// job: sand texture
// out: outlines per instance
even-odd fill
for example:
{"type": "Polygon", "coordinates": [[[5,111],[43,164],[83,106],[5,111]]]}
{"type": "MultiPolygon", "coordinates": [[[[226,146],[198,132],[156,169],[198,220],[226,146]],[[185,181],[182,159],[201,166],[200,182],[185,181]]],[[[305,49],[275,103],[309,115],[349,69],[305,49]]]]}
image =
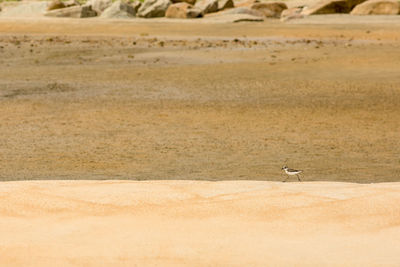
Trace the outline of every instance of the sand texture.
{"type": "Polygon", "coordinates": [[[398,266],[400,259],[400,183],[372,184],[368,185],[329,182],[291,183],[243,181],[205,182],[207,181],[26,181],[22,182],[4,182],[0,184],[0,266],[211,266],[398,266]]]}
{"type": "Polygon", "coordinates": [[[148,180],[164,179],[217,180],[247,179],[262,180],[282,180],[280,167],[286,162],[290,167],[304,169],[308,181],[379,182],[398,182],[400,175],[400,43],[399,18],[373,17],[359,19],[349,16],[317,16],[290,23],[269,20],[261,23],[205,23],[152,20],[113,21],[60,19],[0,19],[0,180],[49,179],[125,179],[148,180]]]}

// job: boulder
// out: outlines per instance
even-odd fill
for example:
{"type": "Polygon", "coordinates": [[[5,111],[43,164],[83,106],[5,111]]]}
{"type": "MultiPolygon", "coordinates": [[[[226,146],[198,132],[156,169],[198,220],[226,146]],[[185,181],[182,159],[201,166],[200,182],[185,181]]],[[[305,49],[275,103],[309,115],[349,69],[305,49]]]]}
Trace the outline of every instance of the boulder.
{"type": "Polygon", "coordinates": [[[229,8],[234,8],[234,4],[233,0],[219,0],[218,3],[218,11],[219,11],[229,8]]]}
{"type": "Polygon", "coordinates": [[[50,2],[47,8],[47,11],[63,8],[65,8],[66,7],[64,3],[62,1],[58,0],[52,0],[54,1],[50,2]]]}
{"type": "Polygon", "coordinates": [[[106,9],[112,5],[112,0],[88,0],[84,6],[91,6],[92,10],[96,11],[98,15],[100,14],[106,9]]]}
{"type": "Polygon", "coordinates": [[[400,14],[400,2],[395,0],[369,0],[367,1],[362,3],[356,6],[351,12],[352,15],[396,15],[400,14]]]}
{"type": "Polygon", "coordinates": [[[234,7],[252,7],[250,6],[254,4],[254,3],[258,3],[261,1],[257,0],[244,0],[240,1],[235,1],[234,5],[236,6],[234,7]]]}
{"type": "Polygon", "coordinates": [[[197,8],[185,2],[180,2],[182,3],[178,3],[170,5],[167,10],[165,16],[169,18],[195,18],[202,17],[203,15],[200,9],[197,8]]]}
{"type": "Polygon", "coordinates": [[[281,14],[283,10],[287,9],[287,5],[285,3],[281,2],[261,2],[259,3],[255,3],[251,5],[251,9],[255,10],[263,14],[264,17],[279,18],[280,18],[281,14]]]}
{"type": "Polygon", "coordinates": [[[92,10],[91,6],[75,6],[71,7],[59,9],[49,11],[44,14],[45,16],[54,17],[60,17],[81,18],[94,17],[97,15],[96,11],[92,10]]]}
{"type": "Polygon", "coordinates": [[[366,0],[323,0],[314,5],[309,8],[302,11],[303,16],[304,15],[308,15],[327,14],[344,13],[348,13],[357,5],[365,1],[366,0]]]}
{"type": "Polygon", "coordinates": [[[135,14],[139,12],[138,11],[142,4],[142,2],[141,2],[137,0],[138,1],[135,1],[131,4],[135,11],[135,14]]]}
{"type": "Polygon", "coordinates": [[[81,4],[75,0],[69,0],[64,2],[63,2],[65,6],[65,7],[78,6],[81,4]]]}
{"type": "Polygon", "coordinates": [[[292,19],[296,19],[305,17],[300,13],[302,12],[304,7],[291,7],[293,8],[289,8],[282,11],[281,16],[281,21],[286,21],[292,19]]]}
{"type": "Polygon", "coordinates": [[[119,1],[114,2],[111,6],[104,10],[100,16],[102,18],[130,18],[135,17],[136,13],[134,7],[126,3],[119,0],[119,1]]]}
{"type": "Polygon", "coordinates": [[[164,17],[166,11],[171,3],[169,0],[145,0],[145,1],[141,6],[138,11],[138,16],[141,17],[147,18],[160,17],[164,17]]]}
{"type": "Polygon", "coordinates": [[[39,1],[41,2],[24,2],[15,6],[6,7],[2,7],[4,8],[1,13],[0,16],[3,17],[41,17],[46,12],[48,5],[48,3],[44,1],[39,1]]]}
{"type": "Polygon", "coordinates": [[[172,3],[178,3],[185,2],[190,4],[193,5],[196,3],[196,0],[171,0],[172,3]]]}
{"type": "Polygon", "coordinates": [[[211,13],[219,11],[218,10],[218,0],[200,0],[196,2],[195,6],[201,10],[203,14],[211,13]]]}

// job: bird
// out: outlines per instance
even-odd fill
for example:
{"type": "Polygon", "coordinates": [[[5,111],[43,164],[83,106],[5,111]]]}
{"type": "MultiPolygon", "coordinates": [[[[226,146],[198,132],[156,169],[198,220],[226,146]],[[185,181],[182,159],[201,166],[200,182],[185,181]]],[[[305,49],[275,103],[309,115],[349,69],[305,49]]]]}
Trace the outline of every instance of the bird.
{"type": "Polygon", "coordinates": [[[286,165],[283,168],[282,166],[282,171],[283,169],[288,176],[284,181],[281,182],[286,182],[291,175],[296,175],[298,179],[298,181],[301,181],[299,174],[303,172],[302,170],[297,170],[288,168],[286,165]]]}

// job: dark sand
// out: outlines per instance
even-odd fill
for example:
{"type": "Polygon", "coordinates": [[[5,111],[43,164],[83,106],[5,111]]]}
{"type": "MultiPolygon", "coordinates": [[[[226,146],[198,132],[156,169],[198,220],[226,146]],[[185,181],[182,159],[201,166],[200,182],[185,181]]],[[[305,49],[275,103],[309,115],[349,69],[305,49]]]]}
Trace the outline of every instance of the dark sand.
{"type": "Polygon", "coordinates": [[[286,162],[290,167],[304,169],[304,180],[311,181],[319,180],[357,182],[362,183],[400,181],[400,38],[399,23],[371,19],[369,23],[356,23],[353,18],[345,17],[350,23],[342,23],[341,17],[330,17],[330,23],[323,23],[322,18],[285,24],[274,20],[258,23],[242,23],[236,24],[152,21],[53,20],[49,19],[0,19],[0,180],[46,179],[183,179],[216,180],[240,179],[259,180],[283,180],[281,166],[286,162]]]}

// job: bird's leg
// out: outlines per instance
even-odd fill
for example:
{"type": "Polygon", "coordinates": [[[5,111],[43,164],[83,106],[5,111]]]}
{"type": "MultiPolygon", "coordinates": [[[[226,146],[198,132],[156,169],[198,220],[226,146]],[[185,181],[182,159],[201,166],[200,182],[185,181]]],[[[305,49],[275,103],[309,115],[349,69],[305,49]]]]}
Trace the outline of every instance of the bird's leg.
{"type": "Polygon", "coordinates": [[[281,182],[285,182],[289,179],[289,175],[287,175],[287,178],[281,182]]]}
{"type": "Polygon", "coordinates": [[[298,181],[302,182],[301,181],[303,180],[301,180],[299,175],[296,175],[298,179],[298,181]]]}

